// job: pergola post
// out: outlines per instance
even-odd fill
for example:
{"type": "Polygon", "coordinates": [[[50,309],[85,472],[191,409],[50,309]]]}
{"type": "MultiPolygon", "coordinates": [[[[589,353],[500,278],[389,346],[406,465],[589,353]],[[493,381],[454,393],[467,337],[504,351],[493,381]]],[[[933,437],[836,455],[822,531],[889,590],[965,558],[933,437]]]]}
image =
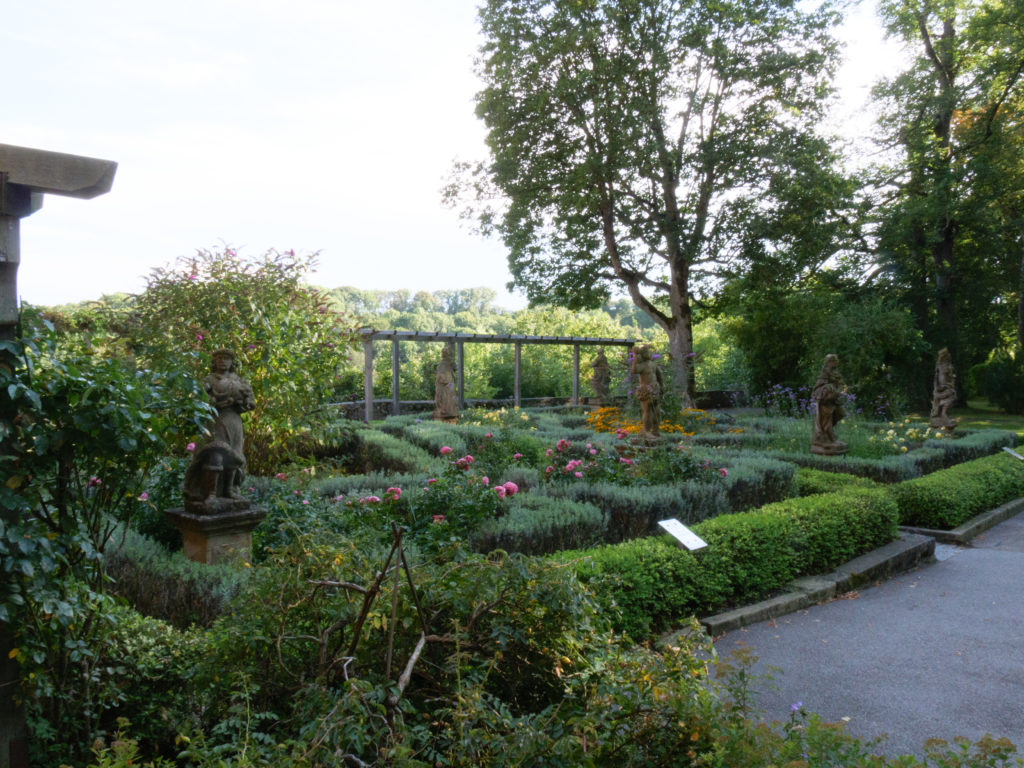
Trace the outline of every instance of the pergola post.
{"type": "Polygon", "coordinates": [[[399,415],[400,411],[399,382],[399,342],[397,338],[392,340],[392,415],[399,415]]]}
{"type": "Polygon", "coordinates": [[[517,409],[521,406],[521,362],[522,342],[516,341],[514,347],[514,404],[517,409]]]}
{"type": "Polygon", "coordinates": [[[370,423],[373,418],[373,345],[371,336],[364,336],[363,342],[364,350],[364,423],[370,423]]]}
{"type": "Polygon", "coordinates": [[[456,364],[457,370],[457,399],[460,410],[466,406],[464,390],[464,369],[465,365],[464,342],[460,341],[456,344],[457,360],[456,364]]]}
{"type": "Polygon", "coordinates": [[[573,346],[573,368],[572,391],[572,401],[573,405],[579,405],[580,362],[580,345],[576,342],[573,346]]]}
{"type": "MultiPolygon", "coordinates": [[[[17,273],[20,262],[20,220],[40,209],[45,194],[90,199],[106,193],[112,186],[117,164],[111,161],[8,145],[0,143],[0,340],[13,341],[17,336],[18,308],[17,273]]],[[[12,653],[14,641],[9,629],[0,630],[0,768],[28,768],[28,744],[24,710],[16,696],[19,688],[20,668],[12,653]]],[[[13,524],[15,512],[0,510],[0,521],[13,524]]],[[[10,352],[1,351],[0,364],[10,364],[10,352]]],[[[0,439],[0,451],[8,448],[0,439]]]]}

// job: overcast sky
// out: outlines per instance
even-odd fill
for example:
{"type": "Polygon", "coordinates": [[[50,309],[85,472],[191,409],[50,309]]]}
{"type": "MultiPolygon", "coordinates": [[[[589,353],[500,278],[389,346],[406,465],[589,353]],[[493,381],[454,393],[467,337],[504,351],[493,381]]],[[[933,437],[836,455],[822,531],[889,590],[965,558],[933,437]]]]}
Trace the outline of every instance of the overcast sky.
{"type": "MultiPolygon", "coordinates": [[[[0,0],[0,64],[4,78],[0,142],[113,160],[120,164],[110,194],[87,201],[48,196],[41,211],[22,221],[19,294],[31,304],[53,304],[99,298],[104,293],[139,291],[147,271],[201,248],[229,244],[255,255],[269,248],[321,251],[320,268],[313,282],[328,287],[428,290],[490,286],[498,292],[498,303],[514,309],[525,302],[503,290],[509,276],[501,243],[476,237],[440,202],[440,189],[454,159],[482,156],[483,128],[474,116],[472,60],[478,43],[474,0],[394,0],[384,3],[353,0],[182,0],[172,3],[120,0],[0,0]]],[[[853,62],[842,75],[848,115],[862,107],[868,85],[890,59],[878,52],[881,35],[865,2],[850,37],[853,62]]]]}

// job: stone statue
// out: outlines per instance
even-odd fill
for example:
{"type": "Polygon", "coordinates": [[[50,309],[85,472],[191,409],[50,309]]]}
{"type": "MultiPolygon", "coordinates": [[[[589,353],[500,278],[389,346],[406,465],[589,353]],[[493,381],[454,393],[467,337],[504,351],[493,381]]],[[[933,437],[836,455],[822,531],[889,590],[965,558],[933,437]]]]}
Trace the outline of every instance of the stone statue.
{"type": "Polygon", "coordinates": [[[834,455],[843,454],[848,451],[848,444],[837,439],[834,430],[836,425],[845,415],[839,400],[844,387],[844,383],[838,371],[839,360],[836,354],[827,354],[812,393],[812,399],[815,405],[814,430],[811,449],[813,453],[824,455],[834,455]]]}
{"type": "Polygon", "coordinates": [[[943,347],[938,353],[934,377],[932,406],[930,416],[930,427],[938,429],[945,429],[951,431],[955,428],[958,421],[948,415],[948,410],[954,403],[956,399],[956,375],[949,350],[943,347]]]}
{"type": "Polygon", "coordinates": [[[234,353],[226,348],[213,352],[211,373],[203,379],[202,385],[217,413],[213,428],[213,440],[197,450],[186,473],[185,482],[186,510],[197,513],[216,511],[225,506],[220,500],[242,501],[241,483],[245,476],[244,437],[241,413],[251,410],[256,406],[251,385],[236,374],[234,353]]]}
{"type": "Polygon", "coordinates": [[[610,366],[604,352],[603,348],[600,348],[592,364],[593,371],[593,375],[591,379],[591,384],[595,394],[596,405],[602,405],[609,397],[610,383],[611,375],[610,366]]]}
{"type": "Polygon", "coordinates": [[[663,386],[662,374],[652,355],[652,351],[649,345],[641,345],[636,349],[631,367],[631,373],[635,378],[635,396],[641,405],[643,434],[642,438],[649,442],[656,441],[659,433],[660,409],[660,402],[663,386]]]}
{"type": "Polygon", "coordinates": [[[451,345],[446,344],[442,349],[441,360],[436,372],[435,381],[435,405],[433,413],[433,419],[453,423],[457,420],[459,411],[456,368],[453,359],[453,353],[451,345]]]}

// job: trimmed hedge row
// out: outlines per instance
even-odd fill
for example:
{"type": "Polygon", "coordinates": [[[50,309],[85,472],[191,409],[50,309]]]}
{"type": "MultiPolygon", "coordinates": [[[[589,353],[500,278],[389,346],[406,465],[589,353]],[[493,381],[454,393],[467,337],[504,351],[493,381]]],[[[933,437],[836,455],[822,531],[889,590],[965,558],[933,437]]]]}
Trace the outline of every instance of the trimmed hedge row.
{"type": "Polygon", "coordinates": [[[593,504],[537,494],[521,494],[515,496],[509,503],[506,513],[502,517],[484,522],[472,537],[473,549],[485,553],[498,549],[530,555],[544,555],[567,549],[595,546],[605,542],[608,515],[593,504]]]}
{"type": "Polygon", "coordinates": [[[901,525],[940,529],[953,529],[977,515],[1024,495],[1024,464],[1007,454],[1002,453],[971,461],[893,486],[889,490],[898,505],[901,525]]]}
{"type": "Polygon", "coordinates": [[[130,529],[116,535],[104,554],[104,569],[112,581],[112,593],[124,598],[141,613],[164,620],[180,629],[187,629],[194,624],[209,626],[227,607],[236,594],[248,573],[245,569],[228,564],[209,565],[188,560],[181,551],[170,553],[158,543],[130,529]]]}
{"type": "Polygon", "coordinates": [[[438,458],[408,441],[374,429],[367,428],[358,430],[359,447],[355,465],[367,472],[375,469],[379,471],[407,472],[440,471],[438,458]]]}
{"type": "Polygon", "coordinates": [[[638,640],[677,625],[692,614],[705,614],[730,606],[760,599],[802,575],[825,572],[854,557],[893,540],[897,535],[898,512],[895,500],[883,489],[857,488],[780,502],[753,512],[724,515],[699,523],[693,528],[710,546],[697,555],[679,549],[670,536],[652,537],[584,551],[560,553],[557,558],[576,562],[580,577],[591,584],[607,605],[618,607],[617,628],[638,640]]]}
{"type": "Polygon", "coordinates": [[[808,496],[818,494],[835,492],[850,487],[876,487],[876,483],[869,479],[851,474],[819,470],[806,467],[801,467],[796,474],[796,491],[799,496],[808,496]]]}

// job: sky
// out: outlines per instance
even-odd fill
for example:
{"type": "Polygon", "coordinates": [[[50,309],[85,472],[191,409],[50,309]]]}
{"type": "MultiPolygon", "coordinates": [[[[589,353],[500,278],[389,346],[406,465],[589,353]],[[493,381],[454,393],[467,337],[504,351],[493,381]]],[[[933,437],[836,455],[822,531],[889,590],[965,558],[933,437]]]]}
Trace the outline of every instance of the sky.
{"type": "MultiPolygon", "coordinates": [[[[318,270],[310,282],[329,288],[437,290],[486,286],[496,290],[498,305],[513,309],[526,305],[523,297],[504,290],[510,277],[502,244],[476,235],[441,200],[440,192],[454,161],[484,157],[484,128],[473,114],[473,58],[479,43],[475,0],[393,0],[384,4],[359,0],[183,0],[172,3],[123,0],[0,0],[0,70],[6,73],[0,121],[0,142],[116,161],[119,167],[110,193],[87,201],[47,195],[42,210],[21,221],[20,299],[44,306],[94,299],[108,293],[141,291],[148,273],[198,249],[229,245],[254,257],[271,248],[320,253],[318,270]]],[[[856,5],[842,37],[855,41],[838,82],[845,96],[838,119],[849,130],[869,129],[864,103],[870,83],[896,60],[873,19],[873,0],[856,5]]]]}

